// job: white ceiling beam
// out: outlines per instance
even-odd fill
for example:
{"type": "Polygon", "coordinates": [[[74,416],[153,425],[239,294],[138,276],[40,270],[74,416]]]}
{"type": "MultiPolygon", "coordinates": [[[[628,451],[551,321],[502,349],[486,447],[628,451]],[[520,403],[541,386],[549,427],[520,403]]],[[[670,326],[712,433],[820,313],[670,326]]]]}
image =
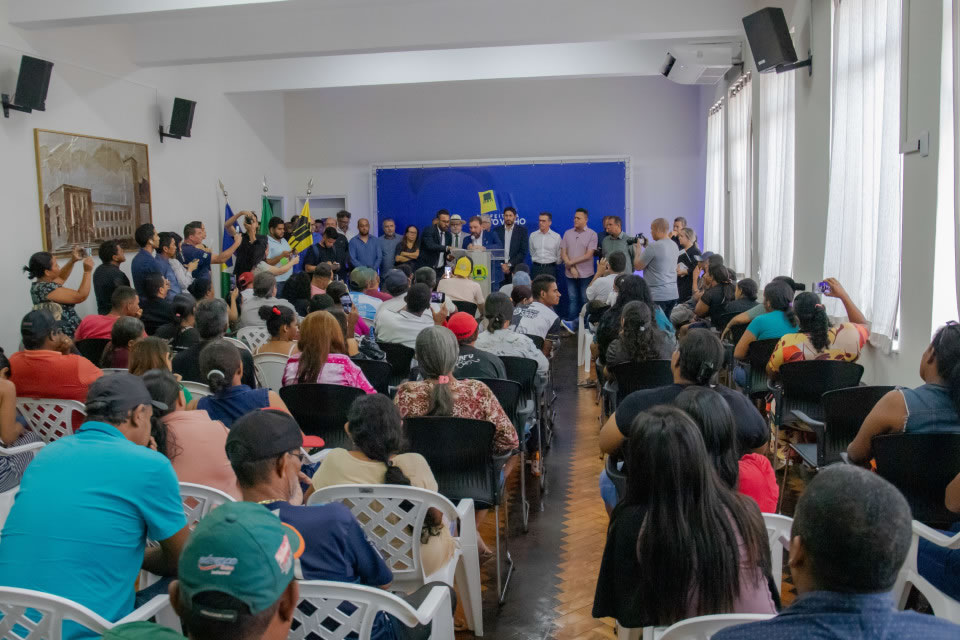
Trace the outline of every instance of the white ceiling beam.
{"type": "Polygon", "coordinates": [[[9,0],[9,22],[15,26],[27,29],[35,29],[105,23],[128,22],[154,16],[184,14],[198,10],[210,10],[231,7],[273,4],[289,0],[9,0]]]}

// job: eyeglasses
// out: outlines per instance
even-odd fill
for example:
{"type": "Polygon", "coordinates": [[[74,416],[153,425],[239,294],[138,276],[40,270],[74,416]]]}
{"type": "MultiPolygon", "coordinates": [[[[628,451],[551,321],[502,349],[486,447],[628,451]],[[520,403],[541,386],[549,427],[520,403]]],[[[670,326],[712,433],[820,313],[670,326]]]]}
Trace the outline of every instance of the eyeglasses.
{"type": "Polygon", "coordinates": [[[306,463],[306,457],[301,449],[296,449],[298,450],[289,451],[288,454],[297,457],[298,461],[301,466],[306,463]]]}

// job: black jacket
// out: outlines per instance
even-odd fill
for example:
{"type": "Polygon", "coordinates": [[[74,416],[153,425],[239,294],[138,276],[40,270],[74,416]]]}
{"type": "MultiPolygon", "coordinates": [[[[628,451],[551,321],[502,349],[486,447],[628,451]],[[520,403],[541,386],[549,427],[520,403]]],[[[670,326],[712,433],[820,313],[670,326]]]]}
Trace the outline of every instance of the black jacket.
{"type": "Polygon", "coordinates": [[[420,239],[420,253],[419,262],[421,266],[428,266],[436,268],[442,254],[446,254],[446,248],[452,244],[452,233],[448,230],[440,234],[439,229],[436,225],[431,225],[422,231],[420,239]],[[441,241],[440,235],[444,236],[441,241]]]}
{"type": "Polygon", "coordinates": [[[505,227],[501,225],[495,228],[494,231],[506,251],[507,261],[510,265],[514,266],[525,261],[526,258],[529,253],[529,236],[527,228],[516,223],[512,232],[510,246],[505,247],[505,227]]]}

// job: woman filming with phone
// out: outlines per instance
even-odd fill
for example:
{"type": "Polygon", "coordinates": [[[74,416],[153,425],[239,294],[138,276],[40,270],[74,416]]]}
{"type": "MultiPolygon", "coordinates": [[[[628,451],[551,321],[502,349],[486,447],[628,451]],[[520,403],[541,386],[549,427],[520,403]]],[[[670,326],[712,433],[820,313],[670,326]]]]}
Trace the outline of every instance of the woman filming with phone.
{"type": "Polygon", "coordinates": [[[816,287],[826,296],[839,299],[844,305],[848,321],[832,326],[826,310],[818,293],[804,292],[797,295],[793,302],[793,311],[796,316],[799,328],[798,332],[784,335],[780,340],[767,366],[768,374],[776,377],[781,366],[786,363],[810,360],[836,360],[856,362],[870,334],[867,320],[836,278],[827,278],[816,287]]]}

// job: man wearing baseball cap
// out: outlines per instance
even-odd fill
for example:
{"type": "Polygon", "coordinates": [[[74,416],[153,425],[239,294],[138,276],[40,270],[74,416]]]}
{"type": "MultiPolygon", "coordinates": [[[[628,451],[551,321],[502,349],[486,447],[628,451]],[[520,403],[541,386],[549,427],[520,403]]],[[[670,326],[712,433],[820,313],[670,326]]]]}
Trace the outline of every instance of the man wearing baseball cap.
{"type": "Polygon", "coordinates": [[[443,293],[453,301],[469,302],[477,305],[479,312],[483,313],[484,296],[480,284],[470,278],[473,271],[473,263],[469,257],[464,256],[457,259],[453,271],[453,277],[444,279],[439,282],[436,290],[443,293]]]}
{"type": "Polygon", "coordinates": [[[478,379],[483,378],[506,379],[505,367],[501,359],[496,355],[477,349],[474,345],[478,337],[479,326],[475,318],[466,312],[457,312],[448,319],[445,326],[453,332],[459,342],[459,353],[457,362],[454,369],[454,376],[458,379],[478,379]]]}
{"type": "MultiPolygon", "coordinates": [[[[141,379],[126,372],[98,378],[90,387],[86,400],[86,420],[75,434],[62,437],[42,449],[24,473],[18,496],[4,527],[0,547],[0,585],[37,590],[67,598],[85,606],[112,622],[132,612],[135,600],[132,587],[141,568],[158,575],[171,576],[176,572],[178,558],[189,534],[176,475],[168,459],[150,448],[152,408],[165,406],[153,400],[141,379]],[[144,550],[147,538],[158,541],[160,546],[144,550]]],[[[64,639],[91,637],[75,623],[64,623],[64,639]]],[[[139,595],[148,598],[164,588],[163,580],[139,595]]]]}

